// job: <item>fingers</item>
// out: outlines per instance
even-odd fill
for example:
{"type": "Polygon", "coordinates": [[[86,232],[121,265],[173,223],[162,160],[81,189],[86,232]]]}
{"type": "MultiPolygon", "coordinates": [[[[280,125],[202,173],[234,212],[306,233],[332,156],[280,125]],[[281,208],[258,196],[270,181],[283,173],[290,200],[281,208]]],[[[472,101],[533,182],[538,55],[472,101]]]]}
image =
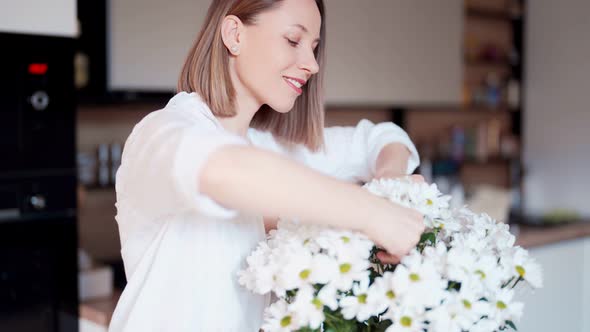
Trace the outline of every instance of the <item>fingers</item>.
{"type": "Polygon", "coordinates": [[[425,182],[425,180],[423,176],[419,174],[413,174],[415,175],[411,175],[411,179],[415,182],[421,183],[425,182]]]}
{"type": "Polygon", "coordinates": [[[400,258],[394,255],[392,255],[384,251],[380,251],[376,253],[377,257],[381,262],[383,264],[397,264],[400,262],[400,258]]]}

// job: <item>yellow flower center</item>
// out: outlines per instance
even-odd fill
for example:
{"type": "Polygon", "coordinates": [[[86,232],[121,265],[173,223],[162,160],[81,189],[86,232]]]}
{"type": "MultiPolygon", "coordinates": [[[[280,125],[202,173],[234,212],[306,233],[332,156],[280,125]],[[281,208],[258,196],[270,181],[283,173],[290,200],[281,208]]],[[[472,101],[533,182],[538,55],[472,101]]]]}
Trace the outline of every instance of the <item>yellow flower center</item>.
{"type": "Polygon", "coordinates": [[[481,270],[476,270],[475,273],[476,275],[477,273],[480,277],[480,279],[484,279],[486,278],[486,274],[481,270]]]}
{"type": "Polygon", "coordinates": [[[299,275],[301,279],[305,280],[306,279],[309,277],[311,271],[308,269],[304,269],[306,270],[301,271],[299,275]]]}
{"type": "Polygon", "coordinates": [[[409,276],[410,280],[416,282],[420,280],[420,276],[419,275],[415,273],[411,273],[409,276]]]}
{"type": "Polygon", "coordinates": [[[503,310],[507,308],[506,304],[502,301],[497,301],[496,305],[498,309],[503,310]]]}
{"type": "Polygon", "coordinates": [[[428,204],[426,205],[430,205],[428,206],[433,205],[433,201],[431,199],[427,199],[426,203],[428,204]]]}
{"type": "Polygon", "coordinates": [[[524,268],[525,267],[523,267],[519,265],[518,264],[515,268],[518,273],[520,277],[524,278],[526,272],[524,268]]]}
{"type": "Polygon", "coordinates": [[[390,299],[394,299],[396,297],[394,292],[391,290],[389,290],[386,294],[386,296],[390,299]]]}
{"type": "Polygon", "coordinates": [[[464,306],[466,309],[470,309],[472,308],[472,304],[467,300],[464,300],[462,301],[464,306]]]}
{"type": "Polygon", "coordinates": [[[401,325],[405,327],[410,327],[412,324],[412,320],[411,318],[407,316],[403,316],[400,320],[401,325]]]}
{"type": "Polygon", "coordinates": [[[350,242],[350,238],[346,236],[342,236],[341,238],[344,243],[348,243],[350,242]]]}
{"type": "Polygon", "coordinates": [[[321,310],[323,308],[323,304],[318,298],[315,298],[312,300],[312,304],[317,308],[315,309],[321,310]]]}
{"type": "Polygon", "coordinates": [[[285,317],[281,319],[280,323],[281,327],[286,327],[290,325],[291,323],[291,316],[285,316],[285,317]]]}
{"type": "Polygon", "coordinates": [[[350,271],[351,267],[352,266],[348,263],[343,263],[345,264],[341,264],[339,268],[340,268],[340,272],[343,273],[348,273],[350,271]]]}
{"type": "Polygon", "coordinates": [[[366,304],[366,300],[367,296],[366,294],[362,294],[357,297],[359,303],[366,304]]]}

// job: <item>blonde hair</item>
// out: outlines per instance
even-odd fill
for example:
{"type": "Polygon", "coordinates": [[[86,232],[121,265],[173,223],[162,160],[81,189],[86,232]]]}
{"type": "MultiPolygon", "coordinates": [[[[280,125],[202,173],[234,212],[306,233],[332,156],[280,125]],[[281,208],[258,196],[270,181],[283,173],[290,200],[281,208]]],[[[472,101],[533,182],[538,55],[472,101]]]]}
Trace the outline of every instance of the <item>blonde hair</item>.
{"type": "MultiPolygon", "coordinates": [[[[215,115],[221,117],[231,117],[236,115],[235,104],[235,90],[231,80],[228,66],[229,62],[229,53],[222,40],[221,31],[221,24],[226,15],[235,15],[246,25],[254,24],[256,16],[262,12],[276,7],[283,0],[213,0],[208,10],[204,24],[185,61],[177,85],[177,91],[196,92],[204,100],[215,115]]],[[[324,123],[323,94],[323,64],[325,60],[325,13],[323,0],[315,0],[322,19],[320,33],[320,41],[314,52],[315,56],[320,68],[319,72],[312,76],[303,87],[303,92],[296,101],[292,110],[286,113],[276,112],[267,105],[263,105],[257,112],[251,122],[251,126],[260,130],[271,132],[280,143],[290,148],[297,144],[303,144],[312,151],[316,151],[324,147],[323,131],[324,123]]]]}

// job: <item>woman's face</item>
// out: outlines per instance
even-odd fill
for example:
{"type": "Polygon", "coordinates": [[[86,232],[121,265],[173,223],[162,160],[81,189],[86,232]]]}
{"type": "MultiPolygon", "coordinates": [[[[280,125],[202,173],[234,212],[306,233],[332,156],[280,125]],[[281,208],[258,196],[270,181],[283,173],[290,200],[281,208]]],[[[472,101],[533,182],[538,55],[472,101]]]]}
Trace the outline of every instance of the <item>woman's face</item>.
{"type": "Polygon", "coordinates": [[[319,67],[314,55],[314,51],[319,42],[321,22],[321,15],[314,0],[284,0],[274,9],[264,12],[257,16],[255,24],[246,26],[240,41],[240,54],[235,60],[237,76],[248,93],[260,104],[266,104],[275,110],[284,113],[291,110],[297,97],[302,93],[301,87],[310,77],[318,72],[319,67]]]}

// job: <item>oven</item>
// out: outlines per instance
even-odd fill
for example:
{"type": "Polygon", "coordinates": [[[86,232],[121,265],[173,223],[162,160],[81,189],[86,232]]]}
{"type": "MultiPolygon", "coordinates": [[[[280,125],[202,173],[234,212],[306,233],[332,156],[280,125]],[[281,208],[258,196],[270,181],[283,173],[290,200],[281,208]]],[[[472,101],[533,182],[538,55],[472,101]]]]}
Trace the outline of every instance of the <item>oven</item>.
{"type": "Polygon", "coordinates": [[[0,33],[0,44],[3,50],[0,74],[0,331],[70,332],[78,331],[77,239],[75,138],[75,98],[73,82],[73,58],[74,40],[70,38],[0,33]]]}

